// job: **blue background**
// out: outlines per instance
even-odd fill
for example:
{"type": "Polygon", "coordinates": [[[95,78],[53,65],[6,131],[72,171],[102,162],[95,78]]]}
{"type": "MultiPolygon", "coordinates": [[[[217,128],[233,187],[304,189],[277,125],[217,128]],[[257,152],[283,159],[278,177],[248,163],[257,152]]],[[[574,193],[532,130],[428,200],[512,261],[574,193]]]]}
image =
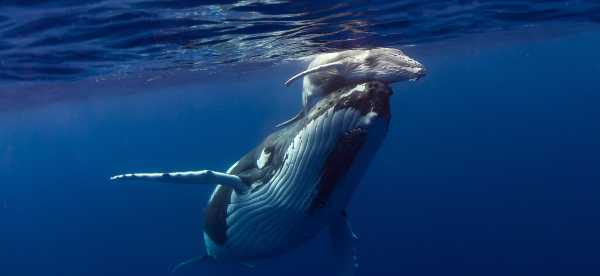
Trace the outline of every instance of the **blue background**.
{"type": "MultiPolygon", "coordinates": [[[[431,52],[412,47],[405,51],[426,65],[430,75],[416,83],[394,84],[393,118],[387,138],[349,206],[349,217],[359,237],[360,275],[600,275],[600,81],[600,32],[584,32],[552,38],[504,43],[501,37],[485,36],[475,40],[455,40],[455,49],[440,47],[431,52]],[[478,47],[478,42],[492,40],[494,46],[478,47]]],[[[145,93],[130,93],[132,88],[110,85],[111,93],[124,95],[63,102],[0,113],[0,275],[167,275],[173,264],[190,257],[204,254],[201,233],[202,210],[212,188],[149,183],[110,183],[107,177],[121,172],[207,169],[224,170],[300,107],[299,85],[287,90],[280,84],[302,66],[295,64],[284,64],[242,74],[230,73],[191,83],[150,86],[145,93]]],[[[206,264],[185,267],[179,275],[226,275],[232,273],[251,275],[330,275],[328,239],[325,234],[288,255],[256,264],[255,268],[206,264]]]]}

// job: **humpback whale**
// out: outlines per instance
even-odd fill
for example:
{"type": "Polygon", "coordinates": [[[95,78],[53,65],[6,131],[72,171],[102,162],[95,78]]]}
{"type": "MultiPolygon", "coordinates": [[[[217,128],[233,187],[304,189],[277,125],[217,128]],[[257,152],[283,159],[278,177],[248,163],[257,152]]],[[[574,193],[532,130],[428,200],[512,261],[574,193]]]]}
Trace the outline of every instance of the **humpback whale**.
{"type": "MultiPolygon", "coordinates": [[[[326,94],[338,90],[339,88],[368,81],[380,81],[387,84],[407,80],[416,80],[425,76],[426,72],[425,67],[417,61],[410,58],[399,49],[387,48],[375,48],[371,49],[355,49],[317,55],[311,62],[307,69],[295,75],[286,81],[284,85],[289,86],[296,80],[303,77],[302,97],[303,109],[300,114],[326,94]]],[[[278,125],[283,126],[298,119],[302,115],[298,114],[289,120],[278,125]]]]}
{"type": "Polygon", "coordinates": [[[136,173],[124,174],[111,177],[113,181],[137,180],[187,184],[216,185],[204,211],[203,222],[203,232],[206,250],[206,256],[191,261],[210,259],[223,262],[246,263],[283,254],[301,245],[325,229],[329,230],[336,269],[340,275],[352,275],[356,264],[354,244],[357,238],[350,228],[345,211],[353,193],[386,134],[391,117],[389,100],[393,90],[386,84],[377,80],[338,88],[337,92],[326,94],[304,114],[306,120],[298,120],[278,129],[264,139],[261,143],[238,160],[225,172],[206,170],[183,172],[136,173]]]}

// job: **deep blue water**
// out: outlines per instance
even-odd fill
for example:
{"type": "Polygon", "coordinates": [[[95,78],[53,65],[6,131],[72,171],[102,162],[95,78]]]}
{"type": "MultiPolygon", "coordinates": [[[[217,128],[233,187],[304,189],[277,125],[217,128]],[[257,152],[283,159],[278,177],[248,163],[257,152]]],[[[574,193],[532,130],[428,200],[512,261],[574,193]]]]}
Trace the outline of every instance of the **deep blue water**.
{"type": "MultiPolygon", "coordinates": [[[[0,275],[166,275],[177,261],[203,254],[201,215],[212,187],[109,182],[107,177],[125,171],[224,170],[300,107],[300,85],[286,89],[281,84],[306,64],[288,59],[318,52],[362,46],[398,46],[427,67],[429,76],[417,82],[393,85],[392,122],[385,142],[356,193],[348,214],[359,239],[360,275],[600,275],[600,47],[599,8],[591,1],[443,1],[383,3],[368,1],[347,4],[251,1],[234,5],[234,1],[187,2],[137,1],[2,1],[0,5],[0,195],[0,275]],[[275,37],[277,42],[269,48],[262,43],[275,37]],[[229,42],[201,43],[223,38],[229,42]]],[[[192,264],[177,275],[330,275],[328,239],[323,235],[290,254],[256,264],[255,268],[192,264]]]]}

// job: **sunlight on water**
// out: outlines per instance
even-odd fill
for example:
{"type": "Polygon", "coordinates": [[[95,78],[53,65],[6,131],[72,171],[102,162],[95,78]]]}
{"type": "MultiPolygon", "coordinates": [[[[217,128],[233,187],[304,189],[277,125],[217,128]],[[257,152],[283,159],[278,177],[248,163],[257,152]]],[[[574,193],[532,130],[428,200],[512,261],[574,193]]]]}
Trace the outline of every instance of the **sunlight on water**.
{"type": "Polygon", "coordinates": [[[76,79],[111,73],[125,73],[133,71],[181,69],[186,70],[213,70],[224,64],[249,63],[274,63],[315,53],[340,49],[363,47],[413,45],[465,36],[469,34],[508,30],[544,25],[551,22],[580,23],[600,21],[600,4],[593,1],[399,1],[358,1],[354,3],[343,1],[156,1],[149,0],[127,1],[64,1],[5,1],[0,4],[0,81],[27,80],[53,80],[76,79]]]}

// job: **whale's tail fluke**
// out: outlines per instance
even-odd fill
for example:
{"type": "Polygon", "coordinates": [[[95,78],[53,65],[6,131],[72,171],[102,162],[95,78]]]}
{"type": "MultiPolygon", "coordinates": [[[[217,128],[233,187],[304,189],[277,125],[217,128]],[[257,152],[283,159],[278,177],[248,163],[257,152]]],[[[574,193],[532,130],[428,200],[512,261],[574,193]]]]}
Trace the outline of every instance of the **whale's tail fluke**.
{"type": "Polygon", "coordinates": [[[110,178],[110,180],[116,181],[131,180],[137,180],[185,184],[216,184],[232,187],[237,193],[244,193],[249,189],[248,185],[244,183],[240,177],[236,175],[225,173],[208,170],[203,170],[199,171],[178,172],[158,173],[137,173],[117,175],[110,178]]]}

